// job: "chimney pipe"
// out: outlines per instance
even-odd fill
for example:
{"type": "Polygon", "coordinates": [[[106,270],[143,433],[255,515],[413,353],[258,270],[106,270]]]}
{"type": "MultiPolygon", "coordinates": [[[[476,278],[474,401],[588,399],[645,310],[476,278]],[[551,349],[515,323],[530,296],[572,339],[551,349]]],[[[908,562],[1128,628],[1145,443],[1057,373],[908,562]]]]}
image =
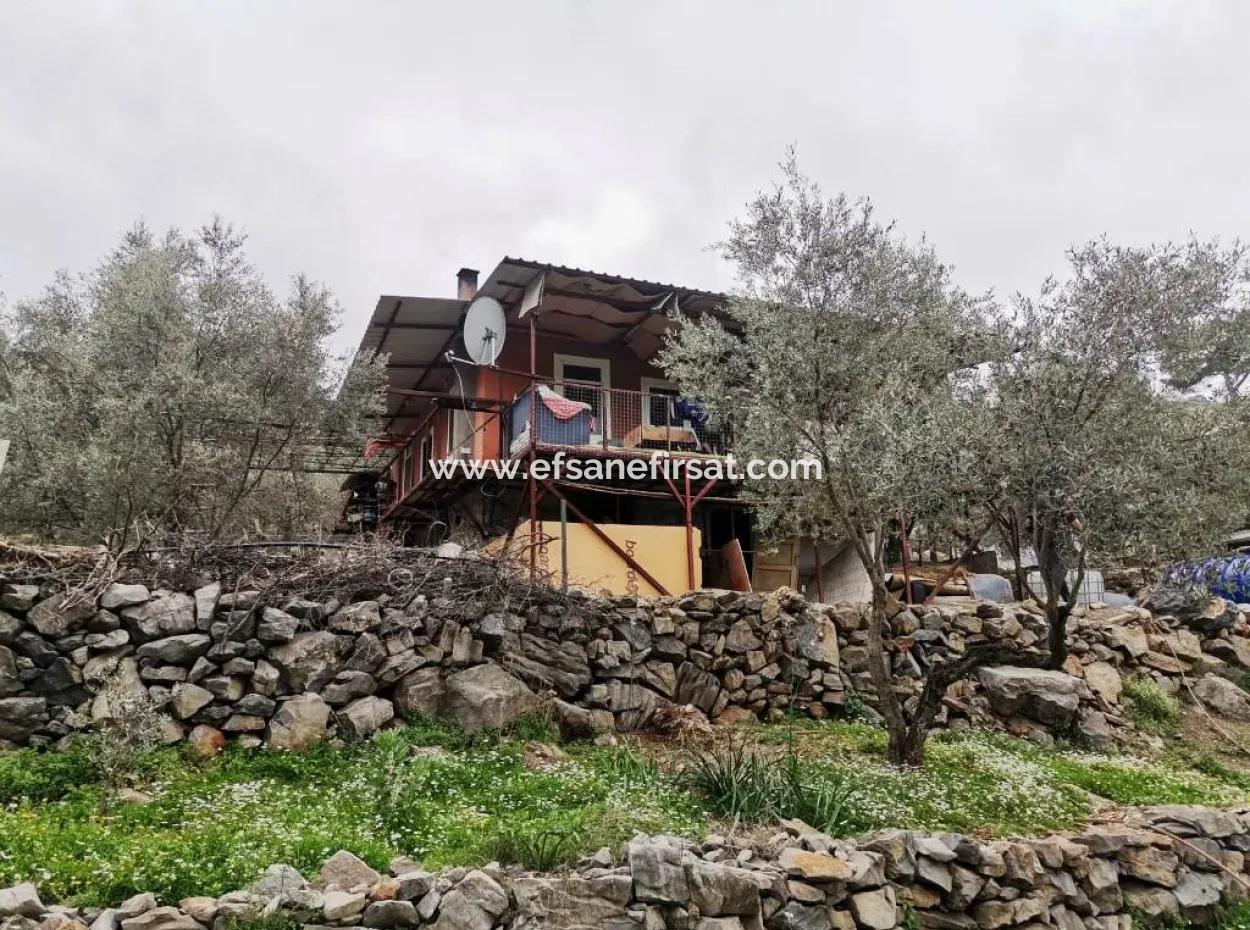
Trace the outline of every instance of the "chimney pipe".
{"type": "Polygon", "coordinates": [[[457,271],[457,297],[461,300],[471,300],[477,292],[478,284],[478,270],[465,267],[457,271]]]}

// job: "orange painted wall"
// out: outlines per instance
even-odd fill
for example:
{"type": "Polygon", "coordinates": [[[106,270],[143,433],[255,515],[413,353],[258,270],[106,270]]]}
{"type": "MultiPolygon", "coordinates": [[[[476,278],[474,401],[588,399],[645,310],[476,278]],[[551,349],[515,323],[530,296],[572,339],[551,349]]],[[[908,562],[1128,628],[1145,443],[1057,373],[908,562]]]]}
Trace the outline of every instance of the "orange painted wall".
{"type": "MultiPolygon", "coordinates": [[[[575,340],[546,336],[539,331],[536,341],[536,370],[540,378],[551,380],[554,376],[554,358],[557,354],[609,359],[610,388],[639,392],[642,377],[662,378],[663,374],[658,368],[641,360],[627,347],[609,348],[575,340]]],[[[528,378],[485,369],[475,369],[476,381],[472,389],[466,376],[466,391],[475,396],[510,402],[528,386],[528,378]]],[[[501,422],[499,417],[481,413],[473,415],[475,428],[481,427],[474,437],[473,454],[477,459],[497,458],[501,448],[501,422]]],[[[527,328],[510,328],[505,346],[497,362],[500,367],[520,371],[528,371],[530,367],[529,337],[527,328]]],[[[639,423],[641,402],[633,396],[612,397],[611,435],[618,439],[639,423]]]]}

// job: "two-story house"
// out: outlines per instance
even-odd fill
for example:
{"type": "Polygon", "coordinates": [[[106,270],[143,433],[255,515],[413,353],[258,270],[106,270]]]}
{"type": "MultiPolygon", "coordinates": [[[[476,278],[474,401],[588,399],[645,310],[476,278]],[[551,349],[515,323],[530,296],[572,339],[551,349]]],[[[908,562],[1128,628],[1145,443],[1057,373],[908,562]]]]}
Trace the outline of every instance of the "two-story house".
{"type": "Polygon", "coordinates": [[[819,587],[820,551],[803,554],[799,544],[762,550],[754,544],[750,504],[735,481],[643,472],[659,450],[674,459],[709,462],[731,449],[731,427],[709,421],[694,398],[683,397],[655,363],[667,331],[693,315],[718,314],[726,299],[722,294],[507,257],[480,284],[477,270],[461,269],[455,298],[380,296],[358,352],[387,358],[388,389],[385,415],[375,447],[383,450],[377,471],[353,480],[379,525],[402,531],[412,543],[427,544],[448,540],[517,550],[533,569],[556,579],[640,594],[675,593],[707,586],[766,589],[800,583],[801,557],[819,587]],[[483,296],[497,301],[503,312],[502,345],[491,364],[467,362],[463,334],[468,307],[483,296]],[[450,459],[471,463],[515,464],[516,472],[440,476],[432,463],[450,459]],[[552,464],[579,460],[582,473],[553,475],[552,464]],[[379,477],[383,492],[372,502],[373,483],[379,477]]]}

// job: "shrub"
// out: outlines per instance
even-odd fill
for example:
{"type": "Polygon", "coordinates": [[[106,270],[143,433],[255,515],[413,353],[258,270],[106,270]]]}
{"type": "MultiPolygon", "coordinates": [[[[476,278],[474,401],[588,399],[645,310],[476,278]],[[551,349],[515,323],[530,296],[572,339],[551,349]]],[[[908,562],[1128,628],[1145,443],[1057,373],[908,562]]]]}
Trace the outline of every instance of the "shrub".
{"type": "Polygon", "coordinates": [[[710,749],[696,753],[688,762],[682,774],[682,784],[705,798],[712,814],[754,824],[766,819],[774,813],[773,782],[774,778],[768,762],[756,753],[750,752],[741,740],[732,739],[710,749]]]}
{"type": "Polygon", "coordinates": [[[774,818],[796,818],[832,835],[846,834],[850,824],[847,805],[851,792],[850,780],[840,772],[825,769],[818,778],[801,763],[792,743],[783,759],[772,759],[748,750],[742,740],[732,740],[695,755],[683,772],[682,783],[705,798],[713,813],[748,823],[758,823],[774,818]]]}
{"type": "Polygon", "coordinates": [[[85,739],[74,740],[66,750],[58,752],[42,752],[32,749],[22,749],[0,754],[0,804],[23,799],[34,801],[54,801],[63,799],[76,789],[94,783],[99,777],[98,759],[91,742],[85,739]]]}
{"type": "Polygon", "coordinates": [[[549,871],[561,865],[571,864],[579,855],[586,836],[582,825],[576,817],[567,815],[552,822],[529,823],[523,822],[501,822],[492,832],[487,842],[488,856],[504,864],[516,864],[535,871],[549,871]]]}
{"type": "Polygon", "coordinates": [[[1128,714],[1133,723],[1144,731],[1162,736],[1173,735],[1178,727],[1181,713],[1179,704],[1176,699],[1166,693],[1152,678],[1141,676],[1129,679],[1125,684],[1124,695],[1128,703],[1128,714]]]}

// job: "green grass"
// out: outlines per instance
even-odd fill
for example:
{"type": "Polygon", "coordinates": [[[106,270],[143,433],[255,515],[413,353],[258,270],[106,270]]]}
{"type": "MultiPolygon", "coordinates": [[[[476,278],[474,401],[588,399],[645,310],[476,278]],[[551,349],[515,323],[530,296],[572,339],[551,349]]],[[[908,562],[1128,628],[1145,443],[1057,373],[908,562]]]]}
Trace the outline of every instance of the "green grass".
{"type": "Polygon", "coordinates": [[[1163,691],[1153,679],[1142,676],[1128,679],[1124,686],[1124,696],[1126,700],[1129,719],[1140,729],[1159,736],[1173,736],[1177,732],[1181,717],[1181,709],[1178,701],[1163,691]]]}
{"type": "Polygon", "coordinates": [[[111,905],[138,891],[152,891],[166,903],[193,894],[217,894],[249,885],[270,863],[286,862],[310,876],[333,852],[345,847],[381,869],[397,854],[409,855],[430,867],[481,864],[501,856],[545,867],[627,839],[637,830],[698,833],[701,813],[693,799],[662,782],[646,782],[620,773],[615,749],[577,747],[568,761],[549,771],[533,771],[523,766],[523,743],[510,739],[478,740],[465,747],[461,735],[424,726],[344,749],[319,748],[297,755],[233,752],[197,766],[162,752],[154,780],[144,786],[155,798],[151,803],[104,805],[86,764],[73,767],[55,754],[19,753],[5,759],[9,779],[0,779],[0,886],[33,879],[50,900],[111,905]],[[441,743],[457,749],[447,758],[421,757],[413,747],[441,743]],[[37,774],[46,768],[50,779],[43,785],[37,774]]]}
{"type": "MultiPolygon", "coordinates": [[[[846,835],[890,827],[996,835],[1031,834],[1079,825],[1092,809],[1091,794],[1123,804],[1189,803],[1236,804],[1250,798],[1250,777],[1210,759],[1146,761],[1132,756],[1046,749],[1001,735],[977,733],[939,734],[930,741],[925,767],[900,771],[885,764],[885,733],[864,723],[805,723],[747,729],[746,734],[772,767],[720,763],[692,776],[692,756],[661,745],[663,758],[636,745],[620,747],[568,746],[568,759],[542,771],[524,765],[524,741],[515,733],[468,736],[440,724],[424,722],[340,749],[321,747],[296,755],[234,751],[198,764],[167,748],[140,757],[131,779],[154,799],[147,803],[103,803],[99,753],[86,743],[62,754],[20,751],[0,756],[0,887],[32,879],[47,900],[107,906],[139,891],[153,891],[163,902],[246,887],[271,863],[286,862],[310,876],[337,849],[349,849],[379,869],[402,853],[432,868],[500,861],[542,869],[556,867],[604,845],[617,847],[638,830],[689,835],[793,815],[846,835]],[[688,767],[684,778],[673,763],[680,758],[688,767]]],[[[525,722],[523,736],[546,735],[540,720],[525,722]]]]}
{"type": "MultiPolygon", "coordinates": [[[[806,779],[852,786],[844,805],[848,832],[858,833],[890,826],[993,834],[1029,834],[1076,826],[1088,815],[1093,795],[1124,805],[1179,803],[1230,805],[1244,802],[1250,796],[1245,775],[1207,764],[1205,771],[1176,760],[1150,761],[1127,755],[1044,749],[997,733],[937,733],[928,744],[926,763],[921,770],[898,770],[885,763],[886,736],[882,730],[860,724],[804,724],[798,736],[806,779]]],[[[780,743],[787,737],[783,726],[759,730],[762,739],[780,743]]]]}

